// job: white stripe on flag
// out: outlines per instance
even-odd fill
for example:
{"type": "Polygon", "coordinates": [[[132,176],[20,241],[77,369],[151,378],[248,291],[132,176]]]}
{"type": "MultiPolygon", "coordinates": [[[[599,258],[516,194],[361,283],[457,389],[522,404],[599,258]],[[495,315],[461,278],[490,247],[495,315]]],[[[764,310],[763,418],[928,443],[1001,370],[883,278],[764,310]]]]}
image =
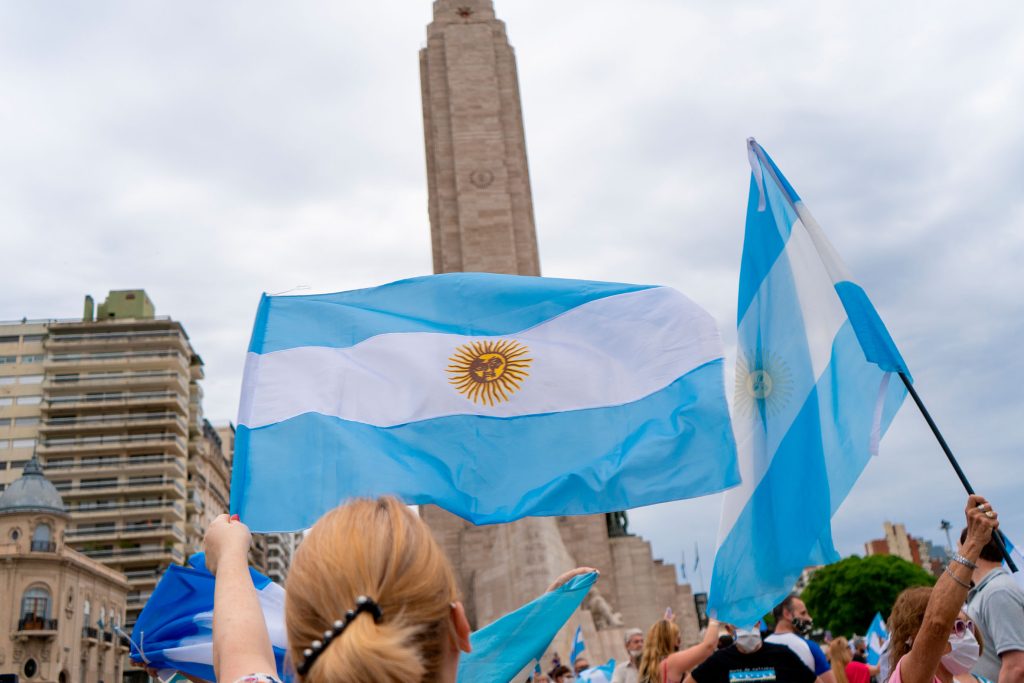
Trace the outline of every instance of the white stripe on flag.
{"type": "Polygon", "coordinates": [[[269,425],[309,412],[384,427],[451,415],[469,414],[508,417],[620,405],[635,401],[662,389],[690,371],[721,357],[721,341],[713,318],[682,294],[669,288],[653,288],[594,300],[527,330],[493,339],[513,339],[528,348],[529,374],[508,401],[492,407],[472,402],[450,385],[449,360],[462,343],[488,338],[432,333],[379,334],[349,348],[301,347],[269,353],[248,355],[238,424],[253,428],[269,425]]]}

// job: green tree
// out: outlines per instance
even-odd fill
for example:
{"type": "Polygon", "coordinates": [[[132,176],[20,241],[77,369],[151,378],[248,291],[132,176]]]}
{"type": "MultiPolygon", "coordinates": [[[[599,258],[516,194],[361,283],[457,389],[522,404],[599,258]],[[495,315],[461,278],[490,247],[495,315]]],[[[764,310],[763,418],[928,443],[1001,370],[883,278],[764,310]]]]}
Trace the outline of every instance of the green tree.
{"type": "Polygon", "coordinates": [[[801,595],[817,625],[831,631],[834,635],[864,634],[877,611],[887,617],[898,594],[910,586],[933,586],[936,578],[917,565],[892,555],[875,555],[864,558],[852,556],[817,570],[801,595]]]}

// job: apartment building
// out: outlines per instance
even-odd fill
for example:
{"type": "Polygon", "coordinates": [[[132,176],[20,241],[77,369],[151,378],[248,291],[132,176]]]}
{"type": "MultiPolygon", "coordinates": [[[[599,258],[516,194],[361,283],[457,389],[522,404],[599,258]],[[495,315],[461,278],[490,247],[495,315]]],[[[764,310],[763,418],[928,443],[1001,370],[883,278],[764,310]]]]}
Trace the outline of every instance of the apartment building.
{"type": "Polygon", "coordinates": [[[125,575],[129,583],[126,623],[130,628],[167,564],[181,562],[200,547],[203,530],[211,519],[227,510],[230,463],[217,432],[202,415],[203,364],[180,322],[158,315],[144,290],[113,291],[95,311],[91,297],[87,297],[82,319],[0,323],[0,487],[15,479],[35,449],[49,478],[60,492],[72,517],[66,533],[67,545],[125,575]]]}

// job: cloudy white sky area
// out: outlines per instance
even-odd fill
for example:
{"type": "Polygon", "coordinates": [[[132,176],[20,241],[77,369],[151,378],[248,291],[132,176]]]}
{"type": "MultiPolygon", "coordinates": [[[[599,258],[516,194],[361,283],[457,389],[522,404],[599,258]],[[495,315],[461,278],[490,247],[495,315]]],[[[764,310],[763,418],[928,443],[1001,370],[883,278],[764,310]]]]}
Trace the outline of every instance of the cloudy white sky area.
{"type": "MultiPolygon", "coordinates": [[[[551,276],[657,283],[678,287],[713,312],[734,358],[737,283],[749,170],[743,141],[756,135],[797,188],[886,320],[937,420],[978,490],[993,498],[1010,534],[1024,541],[1021,462],[1024,313],[1024,4],[1007,0],[971,7],[951,2],[752,2],[503,0],[496,5],[517,51],[543,272],[551,276]]],[[[428,0],[69,3],[0,1],[0,292],[0,319],[80,316],[84,293],[103,299],[108,289],[145,288],[161,313],[181,319],[207,366],[205,412],[216,422],[235,418],[244,352],[260,292],[349,290],[431,271],[417,53],[432,13],[428,0]]],[[[842,553],[859,552],[886,520],[906,522],[909,531],[939,541],[941,518],[961,526],[964,495],[919,415],[908,403],[833,524],[842,553]]],[[[633,511],[632,529],[653,541],[656,554],[675,563],[698,542],[709,578],[720,499],[710,497],[633,511]]]]}

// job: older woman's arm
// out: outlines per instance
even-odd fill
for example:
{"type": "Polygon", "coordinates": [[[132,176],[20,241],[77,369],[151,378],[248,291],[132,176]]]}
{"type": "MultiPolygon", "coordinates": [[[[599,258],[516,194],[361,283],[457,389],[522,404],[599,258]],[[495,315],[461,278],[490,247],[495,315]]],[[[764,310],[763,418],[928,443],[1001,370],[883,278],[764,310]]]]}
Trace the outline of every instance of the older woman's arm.
{"type": "Polygon", "coordinates": [[[276,664],[264,617],[248,568],[247,555],[251,541],[249,529],[236,518],[221,515],[210,524],[204,538],[207,569],[216,576],[215,586],[213,624],[213,662],[218,682],[231,683],[242,677],[252,673],[276,675],[276,664]]]}
{"type": "MultiPolygon", "coordinates": [[[[903,683],[932,683],[945,649],[953,624],[965,601],[970,586],[971,568],[957,562],[950,562],[942,576],[938,580],[930,596],[920,629],[915,637],[910,651],[898,665],[903,683]]],[[[960,553],[971,563],[976,561],[982,548],[987,544],[998,525],[997,517],[985,498],[974,494],[969,499],[965,511],[968,530],[966,539],[960,553]]]]}

